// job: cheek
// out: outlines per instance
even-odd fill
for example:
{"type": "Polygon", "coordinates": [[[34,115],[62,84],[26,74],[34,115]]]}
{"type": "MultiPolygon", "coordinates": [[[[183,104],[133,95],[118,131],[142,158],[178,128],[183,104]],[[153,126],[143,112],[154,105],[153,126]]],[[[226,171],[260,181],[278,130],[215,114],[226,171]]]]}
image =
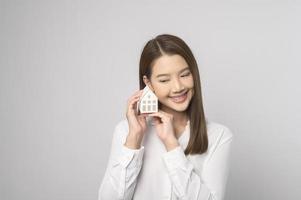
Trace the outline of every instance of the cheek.
{"type": "Polygon", "coordinates": [[[185,84],[188,89],[189,88],[193,88],[194,86],[193,78],[192,77],[188,79],[185,81],[185,84]]]}
{"type": "Polygon", "coordinates": [[[155,93],[155,95],[159,98],[161,98],[165,96],[167,92],[166,93],[167,89],[165,88],[164,87],[164,86],[157,84],[159,85],[155,84],[157,85],[153,85],[155,93]]]}
{"type": "Polygon", "coordinates": [[[156,93],[157,96],[160,100],[160,98],[164,98],[168,96],[169,93],[166,91],[161,89],[161,90],[156,93]]]}

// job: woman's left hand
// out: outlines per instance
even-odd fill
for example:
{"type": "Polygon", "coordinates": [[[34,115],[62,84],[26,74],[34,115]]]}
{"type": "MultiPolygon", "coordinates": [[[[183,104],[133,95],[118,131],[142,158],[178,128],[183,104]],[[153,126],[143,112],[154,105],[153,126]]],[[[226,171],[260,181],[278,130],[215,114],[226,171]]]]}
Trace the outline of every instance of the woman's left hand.
{"type": "Polygon", "coordinates": [[[175,136],[173,124],[173,115],[170,114],[162,111],[162,110],[157,111],[159,112],[149,114],[148,116],[152,116],[153,117],[153,121],[156,128],[156,131],[158,136],[164,144],[168,151],[171,150],[179,145],[179,144],[175,136]]]}

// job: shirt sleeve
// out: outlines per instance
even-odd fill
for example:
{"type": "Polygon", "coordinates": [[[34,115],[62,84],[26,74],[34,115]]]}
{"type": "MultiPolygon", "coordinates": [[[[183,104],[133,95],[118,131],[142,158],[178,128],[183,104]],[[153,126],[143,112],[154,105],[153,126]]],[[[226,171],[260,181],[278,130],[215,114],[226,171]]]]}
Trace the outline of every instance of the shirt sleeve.
{"type": "Polygon", "coordinates": [[[132,198],[137,181],[137,178],[142,166],[143,157],[144,151],[144,146],[141,146],[140,149],[131,149],[125,146],[125,138],[119,137],[123,135],[127,135],[127,133],[122,133],[126,130],[124,130],[117,125],[114,132],[109,160],[105,174],[99,189],[98,196],[98,200],[115,200],[119,199],[126,200],[131,200],[132,198]]]}
{"type": "Polygon", "coordinates": [[[173,185],[173,194],[180,200],[221,200],[224,198],[224,194],[225,190],[229,167],[229,159],[231,143],[233,139],[231,132],[227,132],[229,137],[223,140],[220,140],[214,149],[210,153],[204,164],[203,171],[201,174],[204,174],[203,178],[194,168],[194,166],[185,155],[183,148],[179,146],[163,155],[163,159],[167,169],[170,178],[173,185]]]}

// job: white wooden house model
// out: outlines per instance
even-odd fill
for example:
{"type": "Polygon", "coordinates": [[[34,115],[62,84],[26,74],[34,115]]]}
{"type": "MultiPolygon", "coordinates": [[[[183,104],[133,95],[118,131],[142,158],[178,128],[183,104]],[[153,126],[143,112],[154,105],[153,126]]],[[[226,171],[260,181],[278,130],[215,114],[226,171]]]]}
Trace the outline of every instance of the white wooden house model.
{"type": "Polygon", "coordinates": [[[140,98],[140,99],[137,104],[137,110],[138,114],[140,110],[140,113],[149,113],[158,112],[158,99],[157,97],[147,85],[143,90],[143,92],[140,98]]]}

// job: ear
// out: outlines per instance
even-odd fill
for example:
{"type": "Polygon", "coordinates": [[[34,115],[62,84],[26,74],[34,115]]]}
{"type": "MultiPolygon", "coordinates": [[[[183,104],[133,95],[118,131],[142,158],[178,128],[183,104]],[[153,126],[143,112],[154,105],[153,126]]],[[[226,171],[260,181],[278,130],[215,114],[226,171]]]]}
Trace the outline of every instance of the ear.
{"type": "Polygon", "coordinates": [[[143,81],[145,84],[146,85],[154,92],[154,90],[150,81],[145,74],[143,77],[143,81]]]}

